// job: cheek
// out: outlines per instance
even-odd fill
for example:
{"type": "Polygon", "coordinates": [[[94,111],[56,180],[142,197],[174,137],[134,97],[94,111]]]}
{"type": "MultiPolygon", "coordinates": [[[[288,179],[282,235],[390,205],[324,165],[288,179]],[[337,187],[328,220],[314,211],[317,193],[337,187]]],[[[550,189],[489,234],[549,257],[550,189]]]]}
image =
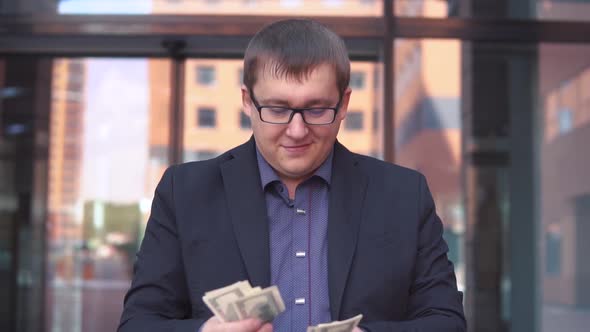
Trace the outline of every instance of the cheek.
{"type": "Polygon", "coordinates": [[[320,138],[321,138],[322,142],[328,143],[332,143],[329,141],[333,138],[335,138],[338,132],[338,126],[332,126],[334,127],[320,128],[317,129],[312,132],[315,137],[320,138]]]}
{"type": "Polygon", "coordinates": [[[260,143],[264,142],[266,145],[271,144],[279,139],[282,134],[281,128],[276,128],[259,123],[253,123],[252,128],[255,136],[260,143]]]}

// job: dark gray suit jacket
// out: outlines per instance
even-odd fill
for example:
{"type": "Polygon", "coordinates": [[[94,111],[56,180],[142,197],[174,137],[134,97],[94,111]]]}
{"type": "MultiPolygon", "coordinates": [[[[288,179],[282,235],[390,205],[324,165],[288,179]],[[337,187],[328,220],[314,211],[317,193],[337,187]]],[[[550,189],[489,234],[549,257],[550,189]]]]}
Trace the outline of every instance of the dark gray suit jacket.
{"type": "MultiPolygon", "coordinates": [[[[362,328],[371,331],[466,331],[461,292],[457,291],[453,267],[446,255],[448,248],[442,237],[443,227],[435,212],[434,204],[424,177],[417,172],[350,152],[340,144],[335,143],[329,209],[328,240],[328,273],[331,313],[333,320],[342,320],[363,313],[362,328]]],[[[120,332],[167,331],[194,332],[212,315],[201,299],[205,292],[248,278],[253,286],[267,287],[270,283],[269,236],[267,213],[256,160],[255,142],[252,140],[214,159],[173,166],[166,171],[157,187],[144,239],[137,257],[132,285],[127,294],[119,328],[120,332]]]]}

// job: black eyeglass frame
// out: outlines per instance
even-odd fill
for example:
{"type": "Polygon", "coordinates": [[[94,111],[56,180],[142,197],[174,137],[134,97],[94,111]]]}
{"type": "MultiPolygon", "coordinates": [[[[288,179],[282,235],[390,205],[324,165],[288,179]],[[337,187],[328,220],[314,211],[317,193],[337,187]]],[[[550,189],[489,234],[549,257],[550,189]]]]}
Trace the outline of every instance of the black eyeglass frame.
{"type": "Polygon", "coordinates": [[[292,120],[295,114],[300,114],[304,122],[308,125],[319,126],[324,125],[328,125],[333,124],[340,108],[343,96],[341,95],[338,102],[335,107],[320,107],[298,108],[294,108],[281,106],[261,105],[259,104],[254,95],[252,90],[249,90],[249,94],[252,101],[259,114],[259,119],[263,122],[271,124],[289,124],[292,120]],[[273,122],[265,121],[262,117],[261,113],[263,108],[280,108],[292,111],[287,122],[273,122]],[[304,111],[309,110],[313,110],[315,109],[330,110],[334,110],[334,114],[332,120],[329,122],[320,124],[307,122],[304,111]]]}

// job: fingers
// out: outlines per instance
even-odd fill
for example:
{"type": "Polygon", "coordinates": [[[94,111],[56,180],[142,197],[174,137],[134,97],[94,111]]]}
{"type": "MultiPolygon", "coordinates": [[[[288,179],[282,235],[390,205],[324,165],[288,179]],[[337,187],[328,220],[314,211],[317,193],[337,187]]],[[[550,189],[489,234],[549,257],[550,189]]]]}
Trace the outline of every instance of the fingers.
{"type": "MultiPolygon", "coordinates": [[[[260,320],[254,319],[248,319],[239,321],[231,322],[226,323],[221,321],[214,316],[203,325],[202,332],[255,332],[259,331],[263,324],[260,320]]],[[[267,331],[273,331],[271,330],[264,330],[267,331]]]]}
{"type": "Polygon", "coordinates": [[[245,319],[247,320],[238,321],[234,322],[224,323],[224,327],[221,331],[238,332],[254,332],[258,331],[263,324],[260,320],[256,319],[245,319]]]}
{"type": "Polygon", "coordinates": [[[273,327],[272,324],[268,323],[266,323],[261,326],[261,328],[256,332],[271,332],[273,331],[273,327]]]}

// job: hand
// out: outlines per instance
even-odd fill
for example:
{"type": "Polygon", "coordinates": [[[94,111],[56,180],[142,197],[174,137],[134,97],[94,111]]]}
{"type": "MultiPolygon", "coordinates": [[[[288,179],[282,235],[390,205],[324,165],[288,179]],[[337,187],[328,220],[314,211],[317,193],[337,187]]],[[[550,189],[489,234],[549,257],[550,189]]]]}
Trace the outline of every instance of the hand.
{"type": "Polygon", "coordinates": [[[274,327],[269,323],[264,323],[257,319],[248,319],[239,321],[231,322],[221,322],[217,317],[213,317],[208,320],[204,324],[201,329],[201,332],[267,332],[272,332],[274,327]]]}
{"type": "Polygon", "coordinates": [[[365,332],[363,330],[358,327],[355,327],[352,332],[365,332]]]}

